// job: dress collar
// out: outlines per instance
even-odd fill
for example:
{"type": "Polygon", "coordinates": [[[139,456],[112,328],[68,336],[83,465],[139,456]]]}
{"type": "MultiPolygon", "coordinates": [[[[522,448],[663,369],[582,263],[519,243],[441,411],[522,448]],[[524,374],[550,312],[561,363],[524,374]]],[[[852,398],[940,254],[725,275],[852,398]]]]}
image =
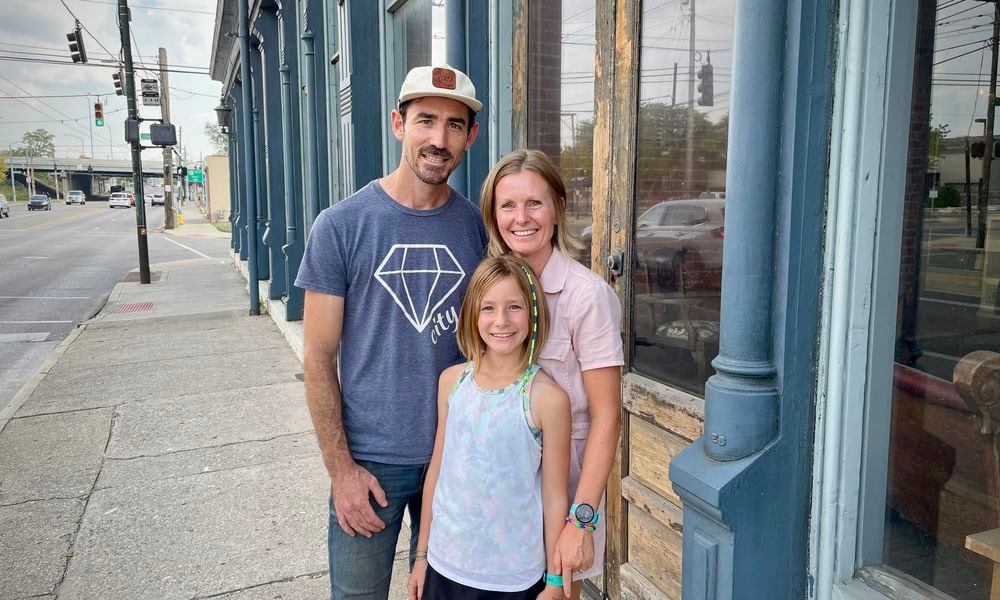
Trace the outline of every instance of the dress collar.
{"type": "Polygon", "coordinates": [[[561,292],[564,287],[569,271],[571,264],[569,259],[557,248],[554,246],[550,257],[542,271],[539,277],[543,291],[548,294],[553,294],[561,292]]]}

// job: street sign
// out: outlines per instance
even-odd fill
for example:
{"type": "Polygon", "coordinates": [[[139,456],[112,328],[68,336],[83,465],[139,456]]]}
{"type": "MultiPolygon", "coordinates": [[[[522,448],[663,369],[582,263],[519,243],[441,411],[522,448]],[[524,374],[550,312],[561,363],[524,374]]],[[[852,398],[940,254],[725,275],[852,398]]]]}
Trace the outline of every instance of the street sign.
{"type": "Polygon", "coordinates": [[[204,175],[203,171],[193,169],[188,172],[187,179],[188,183],[204,183],[204,175]]]}
{"type": "Polygon", "coordinates": [[[141,90],[143,105],[146,106],[160,106],[160,90],[158,80],[154,79],[141,79],[141,90]]]}
{"type": "Polygon", "coordinates": [[[150,134],[148,133],[140,133],[140,140],[150,141],[150,134]]]}

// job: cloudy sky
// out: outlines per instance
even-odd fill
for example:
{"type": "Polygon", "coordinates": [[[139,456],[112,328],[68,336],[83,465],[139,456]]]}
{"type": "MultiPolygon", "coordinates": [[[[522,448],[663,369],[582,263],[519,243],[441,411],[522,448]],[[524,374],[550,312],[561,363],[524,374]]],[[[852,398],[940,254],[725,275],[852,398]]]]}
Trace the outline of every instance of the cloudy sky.
{"type": "MultiPolygon", "coordinates": [[[[58,156],[91,155],[91,129],[94,101],[103,100],[107,127],[93,127],[93,155],[98,158],[128,159],[128,145],[123,142],[123,122],[126,117],[126,98],[114,94],[112,75],[116,70],[105,66],[116,61],[121,48],[115,0],[0,0],[0,149],[19,144],[24,132],[42,128],[54,135],[58,156]],[[89,65],[71,64],[66,36],[75,26],[74,13],[86,30],[84,36],[89,65]]],[[[221,86],[207,76],[213,35],[215,2],[210,0],[130,0],[133,53],[138,79],[157,77],[158,73],[140,71],[143,65],[156,70],[158,49],[165,47],[170,68],[186,72],[169,72],[171,122],[180,127],[189,162],[214,152],[203,131],[205,122],[214,122],[221,86]]],[[[160,117],[159,107],[140,107],[143,117],[160,117]]],[[[158,161],[163,152],[149,149],[143,157],[158,161]]]]}

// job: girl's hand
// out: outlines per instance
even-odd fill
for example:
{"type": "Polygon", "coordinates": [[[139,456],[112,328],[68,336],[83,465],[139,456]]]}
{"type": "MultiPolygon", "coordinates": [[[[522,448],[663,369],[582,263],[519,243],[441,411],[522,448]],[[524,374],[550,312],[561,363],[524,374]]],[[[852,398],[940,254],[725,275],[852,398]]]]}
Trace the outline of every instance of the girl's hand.
{"type": "Polygon", "coordinates": [[[427,563],[426,559],[420,559],[414,562],[413,568],[407,584],[407,592],[408,600],[421,600],[426,577],[426,573],[427,563]]]}
{"type": "Polygon", "coordinates": [[[557,586],[546,585],[542,592],[538,595],[536,600],[566,600],[562,588],[557,586]]]}
{"type": "Polygon", "coordinates": [[[571,578],[573,571],[585,571],[593,566],[594,558],[594,547],[593,534],[588,531],[578,528],[567,522],[560,534],[556,546],[556,551],[561,560],[562,572],[571,578]]]}

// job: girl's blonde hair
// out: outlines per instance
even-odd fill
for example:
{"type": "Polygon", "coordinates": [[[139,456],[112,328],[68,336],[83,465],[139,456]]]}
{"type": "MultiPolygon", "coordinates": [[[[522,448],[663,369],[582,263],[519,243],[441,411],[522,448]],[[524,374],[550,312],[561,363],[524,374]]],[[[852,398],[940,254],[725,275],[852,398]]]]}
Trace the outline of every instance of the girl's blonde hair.
{"type": "Polygon", "coordinates": [[[581,246],[570,234],[566,225],[565,209],[566,201],[566,188],[559,171],[546,154],[540,150],[522,149],[513,151],[500,160],[489,173],[482,186],[480,206],[483,220],[489,236],[487,251],[488,256],[499,256],[510,253],[510,249],[504,241],[500,233],[496,218],[496,186],[503,177],[529,170],[540,176],[547,183],[555,211],[555,223],[552,242],[564,254],[581,246]]]}
{"type": "Polygon", "coordinates": [[[529,267],[521,261],[511,256],[498,256],[484,259],[473,273],[460,309],[456,341],[462,354],[478,368],[480,358],[488,348],[479,333],[478,322],[480,306],[483,298],[492,287],[504,279],[511,278],[515,281],[525,301],[525,307],[529,315],[529,322],[535,331],[529,332],[519,356],[521,369],[527,369],[530,364],[537,361],[538,354],[547,339],[549,322],[548,307],[538,279],[529,267]]]}

